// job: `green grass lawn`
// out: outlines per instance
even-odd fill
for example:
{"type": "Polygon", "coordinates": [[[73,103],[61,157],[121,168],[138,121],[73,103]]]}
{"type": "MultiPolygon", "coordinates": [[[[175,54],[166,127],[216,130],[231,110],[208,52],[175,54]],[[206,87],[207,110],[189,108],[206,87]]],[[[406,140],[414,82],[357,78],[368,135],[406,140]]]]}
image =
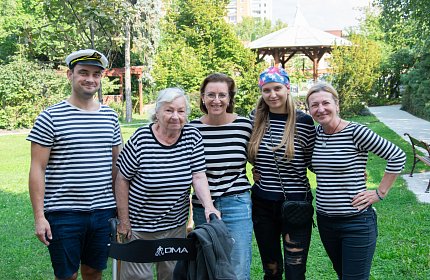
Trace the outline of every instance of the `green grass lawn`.
{"type": "MultiPolygon", "coordinates": [[[[47,249],[34,237],[33,218],[27,187],[30,158],[30,145],[25,139],[26,135],[0,136],[0,219],[3,226],[0,236],[0,279],[52,279],[53,275],[47,249]]],[[[394,279],[398,280],[423,279],[430,279],[430,205],[417,202],[413,193],[407,190],[405,181],[399,178],[386,199],[382,202],[376,204],[378,216],[379,234],[376,252],[371,272],[371,279],[394,279]]],[[[314,228],[307,269],[307,279],[336,279],[327,256],[321,244],[317,229],[314,228]]],[[[353,120],[367,124],[374,131],[398,145],[407,153],[408,161],[404,173],[408,172],[411,168],[412,154],[409,144],[373,117],[361,117],[353,120]]],[[[385,162],[371,155],[368,164],[368,172],[369,188],[376,188],[382,176],[385,166],[385,162]]],[[[254,241],[253,248],[252,279],[262,279],[262,271],[257,247],[254,241]]],[[[139,124],[122,127],[124,139],[128,139],[139,124]]],[[[110,268],[104,274],[104,279],[110,279],[110,268]]],[[[418,164],[416,172],[424,170],[423,164],[418,164]]],[[[315,180],[311,173],[311,181],[315,189],[315,180]]]]}

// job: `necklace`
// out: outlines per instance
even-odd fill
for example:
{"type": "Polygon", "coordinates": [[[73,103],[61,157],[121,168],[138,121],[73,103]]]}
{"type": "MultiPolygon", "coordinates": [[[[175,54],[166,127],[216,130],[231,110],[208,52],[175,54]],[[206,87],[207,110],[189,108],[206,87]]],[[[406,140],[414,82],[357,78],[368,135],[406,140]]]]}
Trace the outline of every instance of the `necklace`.
{"type": "Polygon", "coordinates": [[[324,139],[323,137],[322,142],[323,140],[322,147],[324,148],[326,147],[326,143],[331,136],[332,135],[335,133],[340,124],[342,120],[343,119],[340,119],[337,125],[334,129],[330,134],[325,134],[328,136],[324,139]]]}

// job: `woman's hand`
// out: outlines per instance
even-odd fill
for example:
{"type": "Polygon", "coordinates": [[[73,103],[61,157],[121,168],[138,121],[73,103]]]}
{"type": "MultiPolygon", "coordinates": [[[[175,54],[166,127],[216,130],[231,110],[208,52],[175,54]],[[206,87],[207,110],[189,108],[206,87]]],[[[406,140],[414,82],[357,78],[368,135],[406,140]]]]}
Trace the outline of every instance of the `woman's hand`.
{"type": "Polygon", "coordinates": [[[352,206],[358,209],[359,211],[364,209],[379,201],[380,200],[377,195],[375,190],[367,190],[357,194],[352,200],[352,206]]]}
{"type": "Polygon", "coordinates": [[[259,181],[261,177],[260,173],[257,171],[255,167],[252,168],[252,173],[254,182],[259,181]]]}
{"type": "Polygon", "coordinates": [[[119,242],[123,242],[125,238],[126,239],[130,239],[131,238],[131,234],[132,232],[130,222],[127,218],[127,220],[121,220],[120,218],[119,223],[117,229],[117,230],[119,237],[119,242]]]}
{"type": "Polygon", "coordinates": [[[209,222],[209,216],[212,212],[213,213],[220,219],[221,219],[221,213],[214,207],[209,189],[207,178],[205,172],[200,172],[196,173],[193,173],[193,187],[198,199],[199,199],[205,209],[205,216],[207,221],[209,222]]]}
{"type": "Polygon", "coordinates": [[[218,211],[212,204],[212,207],[205,208],[205,213],[206,221],[209,222],[210,220],[210,219],[209,215],[213,213],[217,216],[218,219],[221,219],[221,215],[220,211],[218,211]]]}

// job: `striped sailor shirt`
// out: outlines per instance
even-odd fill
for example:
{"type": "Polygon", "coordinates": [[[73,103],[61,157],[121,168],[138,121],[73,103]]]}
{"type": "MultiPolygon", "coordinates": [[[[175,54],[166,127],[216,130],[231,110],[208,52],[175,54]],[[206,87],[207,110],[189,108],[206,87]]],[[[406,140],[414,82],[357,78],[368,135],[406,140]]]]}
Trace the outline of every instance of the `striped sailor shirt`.
{"type": "MultiPolygon", "coordinates": [[[[260,144],[256,158],[254,167],[261,177],[252,187],[253,194],[264,199],[276,201],[280,201],[284,200],[284,194],[281,187],[280,176],[285,191],[290,198],[301,197],[309,188],[309,182],[307,176],[307,169],[310,165],[315,139],[315,128],[313,120],[310,116],[297,109],[296,118],[296,131],[294,139],[294,158],[290,161],[283,157],[285,152],[285,147],[282,147],[274,153],[271,147],[276,147],[281,141],[288,115],[286,114],[277,114],[269,112],[270,122],[270,129],[267,129],[260,144]],[[278,159],[276,164],[274,157],[278,159]]],[[[252,113],[250,118],[254,119],[252,113]]]]}
{"type": "Polygon", "coordinates": [[[67,101],[63,101],[44,110],[37,118],[33,128],[26,140],[51,148],[50,155],[45,174],[44,212],[57,211],[91,211],[97,209],[107,209],[116,207],[112,189],[112,147],[122,144],[117,114],[108,106],[101,105],[98,111],[84,111],[72,105],[67,101]]]}
{"type": "Polygon", "coordinates": [[[328,216],[350,216],[358,214],[360,212],[351,205],[352,198],[357,194],[366,190],[366,184],[365,173],[368,156],[369,151],[386,160],[387,159],[386,172],[393,173],[400,173],[404,166],[406,158],[405,153],[398,147],[392,143],[381,137],[363,125],[351,122],[342,131],[329,135],[325,134],[321,126],[317,126],[317,135],[316,142],[312,159],[312,166],[317,176],[316,204],[318,213],[328,216]]]}
{"type": "MultiPolygon", "coordinates": [[[[215,200],[219,197],[242,193],[250,190],[251,187],[246,175],[247,153],[247,145],[249,141],[252,130],[252,125],[249,119],[238,116],[232,123],[221,125],[207,125],[196,119],[189,124],[199,129],[202,135],[205,152],[206,163],[207,169],[206,173],[208,180],[212,199],[215,200]]],[[[200,202],[194,194],[193,199],[193,204],[198,207],[202,207],[200,202]]]]}
{"type": "Polygon", "coordinates": [[[206,171],[202,137],[197,129],[187,124],[183,127],[181,135],[175,144],[168,146],[164,145],[157,140],[152,130],[153,123],[136,130],[120,153],[117,163],[121,173],[130,182],[129,195],[129,216],[132,229],[136,231],[153,232],[171,229],[184,225],[187,221],[189,209],[189,198],[192,181],[192,174],[206,171]]]}

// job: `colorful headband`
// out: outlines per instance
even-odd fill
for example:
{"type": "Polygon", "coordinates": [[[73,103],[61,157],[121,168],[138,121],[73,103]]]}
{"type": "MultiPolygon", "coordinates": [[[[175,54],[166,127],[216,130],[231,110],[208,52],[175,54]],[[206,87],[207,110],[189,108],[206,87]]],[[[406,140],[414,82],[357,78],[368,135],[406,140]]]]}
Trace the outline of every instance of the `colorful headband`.
{"type": "Polygon", "coordinates": [[[281,67],[280,67],[273,66],[266,69],[260,74],[259,79],[259,86],[261,89],[263,85],[268,83],[275,82],[283,84],[289,88],[290,80],[288,75],[286,71],[281,67]]]}

